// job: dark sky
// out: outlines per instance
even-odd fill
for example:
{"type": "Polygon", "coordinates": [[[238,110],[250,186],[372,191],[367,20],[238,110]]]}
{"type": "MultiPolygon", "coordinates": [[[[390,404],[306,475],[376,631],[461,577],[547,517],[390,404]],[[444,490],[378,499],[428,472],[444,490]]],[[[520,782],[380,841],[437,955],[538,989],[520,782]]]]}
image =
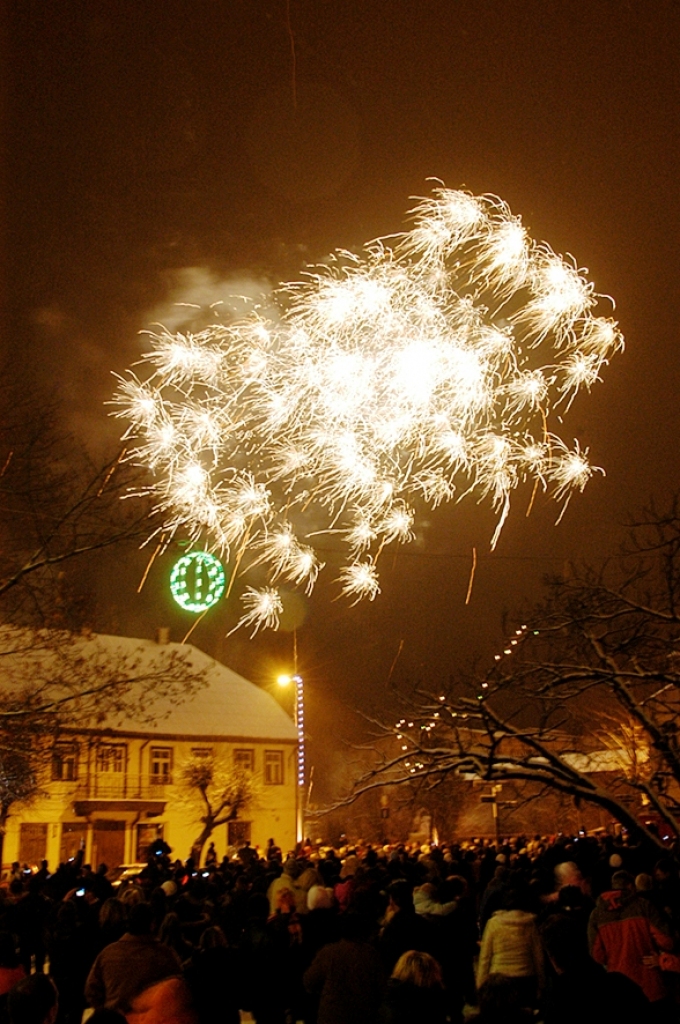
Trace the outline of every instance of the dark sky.
{"type": "MultiPolygon", "coordinates": [[[[104,406],[114,387],[111,372],[123,372],[144,349],[137,332],[189,284],[212,300],[235,278],[242,282],[289,279],[336,247],[355,248],[375,236],[401,230],[410,196],[427,194],[432,175],[452,187],[499,194],[532,232],[588,269],[598,291],[614,296],[627,348],[604,372],[604,382],[574,404],[562,436],[578,438],[607,476],[596,476],[555,528],[556,505],[538,501],[529,520],[523,517],[529,495],[519,495],[495,554],[488,553],[494,517],[473,503],[439,510],[419,542],[382,566],[382,594],[372,606],[331,602],[332,588],[321,584],[298,631],[300,667],[307,681],[310,737],[318,750],[338,719],[338,699],[360,707],[385,700],[386,679],[403,640],[393,680],[441,681],[475,656],[486,665],[502,639],[501,614],[539,596],[541,577],[570,559],[596,558],[616,549],[624,519],[652,497],[662,503],[678,484],[678,284],[680,221],[677,195],[680,4],[669,0],[243,0],[13,0],[6,19],[7,159],[5,344],[16,360],[16,373],[57,387],[74,430],[96,451],[115,445],[118,428],[104,406]],[[471,604],[464,604],[473,545],[480,557],[471,604]]],[[[168,621],[177,640],[189,623],[169,607],[164,588],[170,559],[155,568],[141,597],[134,590],[147,556],[102,574],[99,599],[101,625],[144,636],[168,621]]],[[[291,635],[223,638],[235,619],[225,606],[194,633],[196,641],[262,684],[292,656],[291,635]]]]}

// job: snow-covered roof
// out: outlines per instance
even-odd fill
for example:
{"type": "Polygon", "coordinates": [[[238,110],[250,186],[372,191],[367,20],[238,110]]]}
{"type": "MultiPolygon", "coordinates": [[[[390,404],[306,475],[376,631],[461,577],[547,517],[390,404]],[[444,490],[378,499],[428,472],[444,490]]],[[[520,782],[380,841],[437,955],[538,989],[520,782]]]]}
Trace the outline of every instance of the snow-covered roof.
{"type": "MultiPolygon", "coordinates": [[[[135,665],[135,675],[143,675],[146,668],[158,671],[159,659],[181,655],[188,674],[203,673],[206,682],[186,698],[172,700],[152,695],[146,712],[155,720],[141,722],[120,713],[98,725],[97,729],[113,730],[120,733],[196,739],[243,739],[294,742],[298,736],[292,720],[270,694],[190,644],[161,644],[148,640],[99,634],[70,639],[69,648],[73,654],[95,667],[103,662],[120,663],[126,658],[135,665]]],[[[43,632],[41,644],[17,643],[18,631],[2,629],[0,633],[0,687],[6,692],[28,687],[39,663],[43,678],[49,674],[48,664],[54,656],[43,632]],[[12,653],[7,653],[10,636],[12,653]]],[[[26,641],[30,631],[20,631],[26,641]]]]}

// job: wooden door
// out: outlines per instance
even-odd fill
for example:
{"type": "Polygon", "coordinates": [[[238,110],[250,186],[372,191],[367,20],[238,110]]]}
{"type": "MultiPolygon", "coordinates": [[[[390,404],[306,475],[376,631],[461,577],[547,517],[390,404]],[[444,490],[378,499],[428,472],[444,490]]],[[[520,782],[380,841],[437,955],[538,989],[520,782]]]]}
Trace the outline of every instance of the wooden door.
{"type": "Polygon", "coordinates": [[[124,863],[125,855],[125,821],[100,820],[94,822],[93,835],[92,866],[95,871],[102,862],[110,869],[114,868],[124,863]]]}
{"type": "Polygon", "coordinates": [[[19,861],[21,865],[40,866],[41,861],[46,858],[47,844],[47,824],[31,823],[21,823],[20,828],[19,861]]]}
{"type": "Polygon", "coordinates": [[[70,823],[64,822],[61,827],[60,856],[60,863],[65,863],[69,860],[75,857],[86,837],[87,827],[86,823],[70,823]]]}

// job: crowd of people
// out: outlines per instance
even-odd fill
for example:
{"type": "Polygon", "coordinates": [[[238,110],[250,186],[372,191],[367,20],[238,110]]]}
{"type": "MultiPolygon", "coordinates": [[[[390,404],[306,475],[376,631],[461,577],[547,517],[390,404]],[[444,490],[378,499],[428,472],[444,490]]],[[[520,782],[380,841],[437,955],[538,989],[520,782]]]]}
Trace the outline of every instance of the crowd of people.
{"type": "Polygon", "coordinates": [[[612,837],[536,837],[495,844],[483,841],[420,847],[359,845],[337,849],[306,844],[285,859],[272,839],[263,853],[246,844],[235,857],[219,860],[212,843],[203,864],[173,859],[167,847],[149,851],[148,863],[138,875],[115,888],[104,864],[92,871],[80,855],[51,872],[45,861],[37,871],[15,866],[0,892],[0,1018],[10,1024],[164,1024],[238,1024],[244,1010],[259,1024],[458,1024],[473,1019],[480,1024],[584,1024],[597,1020],[667,1024],[680,1020],[680,880],[676,860],[612,837]]]}

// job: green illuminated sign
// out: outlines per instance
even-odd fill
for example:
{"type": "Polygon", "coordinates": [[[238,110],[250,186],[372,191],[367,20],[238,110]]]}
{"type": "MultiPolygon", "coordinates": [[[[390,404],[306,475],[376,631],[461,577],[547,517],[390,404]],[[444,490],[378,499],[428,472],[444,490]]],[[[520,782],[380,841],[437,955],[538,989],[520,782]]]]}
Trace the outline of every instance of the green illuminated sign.
{"type": "Polygon", "coordinates": [[[170,577],[170,588],[173,599],[185,610],[196,614],[208,610],[223,596],[226,585],[226,577],[224,569],[218,558],[206,552],[195,551],[181,557],[174,565],[170,577]]]}

